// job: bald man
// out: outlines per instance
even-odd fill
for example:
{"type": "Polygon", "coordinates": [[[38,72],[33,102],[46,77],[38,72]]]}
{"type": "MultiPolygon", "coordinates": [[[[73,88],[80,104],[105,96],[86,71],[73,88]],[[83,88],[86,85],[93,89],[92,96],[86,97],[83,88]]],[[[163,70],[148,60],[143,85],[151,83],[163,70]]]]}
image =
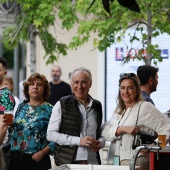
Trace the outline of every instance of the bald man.
{"type": "Polygon", "coordinates": [[[50,83],[49,82],[51,94],[48,101],[50,104],[55,105],[58,100],[62,97],[65,96],[70,95],[72,94],[70,85],[60,79],[62,73],[61,69],[62,68],[56,65],[54,65],[51,70],[51,74],[52,80],[50,83]]]}

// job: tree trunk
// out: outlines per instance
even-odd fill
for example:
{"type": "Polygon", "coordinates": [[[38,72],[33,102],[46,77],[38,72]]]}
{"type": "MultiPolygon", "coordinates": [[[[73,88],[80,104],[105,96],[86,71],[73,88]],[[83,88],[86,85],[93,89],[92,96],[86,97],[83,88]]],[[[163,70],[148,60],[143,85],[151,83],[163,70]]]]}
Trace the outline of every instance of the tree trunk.
{"type": "Polygon", "coordinates": [[[36,72],[36,55],[35,51],[36,47],[35,38],[35,27],[31,24],[29,28],[30,43],[30,73],[32,74],[36,72]]]}
{"type": "MultiPolygon", "coordinates": [[[[152,23],[151,19],[152,21],[152,16],[150,15],[152,15],[150,10],[149,9],[147,14],[148,16],[148,21],[147,25],[148,23],[147,29],[148,33],[147,42],[147,46],[150,46],[151,45],[152,31],[152,23]]],[[[147,65],[151,65],[152,55],[151,53],[147,53],[147,57],[146,62],[147,65]]]]}

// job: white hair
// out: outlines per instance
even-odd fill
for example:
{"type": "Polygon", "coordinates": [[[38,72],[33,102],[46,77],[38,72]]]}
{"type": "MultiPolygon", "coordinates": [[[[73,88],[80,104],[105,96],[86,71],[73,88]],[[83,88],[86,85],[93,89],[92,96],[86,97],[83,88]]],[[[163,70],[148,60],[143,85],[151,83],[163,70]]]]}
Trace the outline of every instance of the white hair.
{"type": "Polygon", "coordinates": [[[80,71],[84,71],[88,73],[89,77],[89,81],[92,81],[92,75],[90,70],[84,67],[80,67],[75,69],[74,69],[71,74],[70,77],[70,82],[72,82],[72,79],[75,72],[80,71]]]}

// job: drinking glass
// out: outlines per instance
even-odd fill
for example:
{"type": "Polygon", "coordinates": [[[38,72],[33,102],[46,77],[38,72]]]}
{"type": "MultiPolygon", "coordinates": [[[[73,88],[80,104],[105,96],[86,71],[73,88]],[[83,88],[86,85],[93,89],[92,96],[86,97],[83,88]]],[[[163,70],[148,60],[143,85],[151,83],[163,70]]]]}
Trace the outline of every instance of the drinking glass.
{"type": "Polygon", "coordinates": [[[166,134],[158,134],[158,141],[160,142],[160,146],[163,148],[167,147],[166,146],[166,134]]]}
{"type": "Polygon", "coordinates": [[[6,121],[6,123],[7,125],[11,125],[13,122],[13,110],[5,110],[4,113],[6,121]]]}

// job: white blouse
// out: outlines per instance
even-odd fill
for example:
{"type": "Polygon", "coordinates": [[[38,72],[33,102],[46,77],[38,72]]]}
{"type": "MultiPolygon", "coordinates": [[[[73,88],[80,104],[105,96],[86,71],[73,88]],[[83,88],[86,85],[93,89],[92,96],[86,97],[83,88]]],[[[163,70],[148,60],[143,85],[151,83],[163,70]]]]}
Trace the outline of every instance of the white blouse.
{"type": "Polygon", "coordinates": [[[105,140],[112,141],[114,141],[115,147],[115,155],[120,156],[120,161],[126,159],[130,159],[133,154],[132,145],[134,137],[132,135],[126,134],[125,133],[117,137],[115,135],[116,131],[119,126],[135,126],[136,124],[138,111],[140,105],[140,109],[138,119],[137,126],[144,126],[154,130],[154,131],[158,133],[162,133],[167,135],[167,140],[169,140],[170,124],[170,119],[167,119],[154,105],[149,102],[147,102],[141,101],[137,103],[132,107],[127,109],[123,117],[115,112],[114,113],[111,117],[109,121],[105,122],[102,128],[102,136],[105,137],[105,140]]]}

